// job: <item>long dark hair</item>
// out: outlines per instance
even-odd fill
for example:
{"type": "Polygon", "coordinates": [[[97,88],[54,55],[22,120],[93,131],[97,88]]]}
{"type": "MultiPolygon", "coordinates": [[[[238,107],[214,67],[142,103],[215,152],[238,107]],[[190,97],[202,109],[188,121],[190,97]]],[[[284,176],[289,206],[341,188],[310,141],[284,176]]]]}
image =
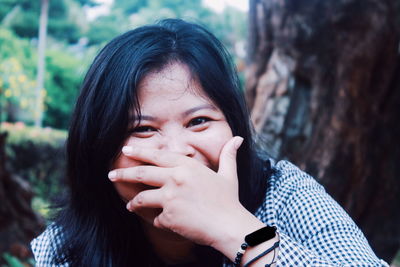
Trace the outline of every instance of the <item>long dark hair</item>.
{"type": "MultiPolygon", "coordinates": [[[[155,256],[144,235],[137,216],[127,211],[123,202],[107,177],[113,161],[118,155],[127,136],[132,110],[139,111],[137,88],[140,81],[150,72],[163,67],[167,64],[176,61],[188,66],[192,74],[200,83],[205,92],[223,112],[234,134],[245,138],[237,157],[240,201],[249,211],[254,211],[262,202],[266,188],[266,178],[263,169],[263,161],[257,154],[252,136],[252,130],[248,112],[238,78],[230,57],[221,43],[209,32],[201,26],[176,19],[166,19],[154,25],[140,27],[115,38],[100,51],[87,73],[76,106],[71,123],[67,145],[67,175],[70,191],[63,208],[57,216],[56,223],[63,233],[62,248],[54,259],[56,263],[68,262],[73,266],[148,266],[157,265],[153,260],[155,256]]],[[[215,261],[214,257],[201,257],[205,260],[215,261]]],[[[212,263],[204,264],[211,267],[212,263]]]]}

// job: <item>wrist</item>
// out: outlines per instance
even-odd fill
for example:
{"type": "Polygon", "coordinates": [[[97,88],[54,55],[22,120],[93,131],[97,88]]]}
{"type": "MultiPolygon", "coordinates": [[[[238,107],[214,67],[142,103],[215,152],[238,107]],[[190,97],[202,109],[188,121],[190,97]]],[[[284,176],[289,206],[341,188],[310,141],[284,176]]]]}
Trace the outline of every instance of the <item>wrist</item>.
{"type": "MultiPolygon", "coordinates": [[[[275,242],[271,247],[268,243],[275,240],[274,239],[276,236],[276,227],[267,225],[247,235],[246,236],[243,243],[238,251],[234,262],[235,266],[239,266],[243,263],[245,267],[252,265],[262,258],[266,258],[269,253],[273,251],[275,258],[275,250],[279,245],[279,241],[275,242]],[[257,251],[261,249],[265,249],[260,253],[249,260],[244,264],[245,260],[241,261],[246,251],[246,249],[254,251],[257,251]]],[[[253,253],[250,252],[246,255],[253,253]]],[[[274,260],[272,258],[271,262],[274,260]]],[[[246,257],[249,258],[249,256],[246,257]]]]}
{"type": "Polygon", "coordinates": [[[233,262],[235,260],[236,254],[238,249],[244,241],[245,236],[261,228],[265,227],[265,224],[259,220],[252,214],[244,208],[237,210],[236,215],[228,222],[222,227],[218,238],[214,242],[211,246],[222,253],[233,262]]]}
{"type": "Polygon", "coordinates": [[[261,243],[258,245],[253,247],[249,247],[246,251],[242,258],[241,265],[246,267],[249,266],[253,267],[258,266],[272,266],[272,264],[276,262],[277,256],[279,252],[279,245],[280,241],[279,234],[277,233],[273,238],[261,243]]]}

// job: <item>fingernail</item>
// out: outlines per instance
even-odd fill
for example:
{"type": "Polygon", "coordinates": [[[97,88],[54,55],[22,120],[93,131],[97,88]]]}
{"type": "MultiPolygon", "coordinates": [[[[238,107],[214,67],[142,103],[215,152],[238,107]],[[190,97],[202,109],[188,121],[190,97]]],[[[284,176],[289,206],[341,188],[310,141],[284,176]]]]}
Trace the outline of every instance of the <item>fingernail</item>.
{"type": "Polygon", "coordinates": [[[126,206],[126,210],[127,208],[130,212],[131,210],[131,205],[129,201],[126,206]]]}
{"type": "Polygon", "coordinates": [[[142,204],[143,200],[143,197],[140,195],[138,195],[134,198],[137,204],[142,204]]]}
{"type": "Polygon", "coordinates": [[[132,147],[128,146],[124,146],[122,149],[122,152],[125,154],[131,154],[133,150],[132,147]]]}
{"type": "Polygon", "coordinates": [[[242,144],[244,139],[241,137],[237,137],[234,143],[234,146],[237,151],[241,145],[242,144]]]}
{"type": "Polygon", "coordinates": [[[117,172],[116,171],[112,171],[108,173],[108,178],[112,180],[116,178],[117,176],[117,172]]]}

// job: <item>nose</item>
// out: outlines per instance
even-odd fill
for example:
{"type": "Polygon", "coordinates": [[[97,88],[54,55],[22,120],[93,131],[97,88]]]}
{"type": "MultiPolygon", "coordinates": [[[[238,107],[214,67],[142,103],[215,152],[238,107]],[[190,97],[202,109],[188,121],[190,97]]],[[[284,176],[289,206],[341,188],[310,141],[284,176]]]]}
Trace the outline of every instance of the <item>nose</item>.
{"type": "Polygon", "coordinates": [[[171,134],[167,136],[163,136],[162,140],[160,140],[160,149],[163,149],[171,152],[176,153],[190,157],[193,157],[195,153],[195,150],[188,137],[181,134],[171,134]]]}

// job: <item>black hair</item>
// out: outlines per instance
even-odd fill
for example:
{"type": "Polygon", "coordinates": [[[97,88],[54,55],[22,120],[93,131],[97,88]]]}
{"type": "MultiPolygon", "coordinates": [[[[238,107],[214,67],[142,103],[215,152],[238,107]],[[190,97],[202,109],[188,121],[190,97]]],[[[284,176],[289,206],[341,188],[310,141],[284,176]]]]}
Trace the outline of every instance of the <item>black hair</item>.
{"type": "MultiPolygon", "coordinates": [[[[248,111],[236,72],[229,55],[219,40],[203,27],[177,19],[165,19],[154,25],[140,27],[115,38],[102,49],[95,59],[85,77],[72,119],[67,142],[67,175],[69,186],[69,193],[64,206],[57,216],[56,224],[64,234],[62,250],[54,259],[56,263],[68,262],[73,266],[152,266],[157,265],[154,252],[145,237],[138,219],[136,215],[127,211],[124,203],[107,177],[113,161],[119,154],[126,139],[133,109],[139,112],[137,92],[139,82],[149,73],[175,61],[185,64],[209,97],[223,112],[234,136],[240,136],[245,139],[237,154],[240,202],[250,211],[254,212],[264,198],[266,187],[266,176],[263,159],[258,156],[252,136],[252,129],[248,111]]],[[[203,267],[215,265],[215,257],[201,257],[213,263],[204,263],[203,267]]],[[[212,254],[211,250],[204,252],[212,254]]]]}

